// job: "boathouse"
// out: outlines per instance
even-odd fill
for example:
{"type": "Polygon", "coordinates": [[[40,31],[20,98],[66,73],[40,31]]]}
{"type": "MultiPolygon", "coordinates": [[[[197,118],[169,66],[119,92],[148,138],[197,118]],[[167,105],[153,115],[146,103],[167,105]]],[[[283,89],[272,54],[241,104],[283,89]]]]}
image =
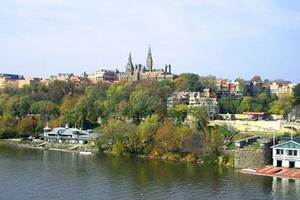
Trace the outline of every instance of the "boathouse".
{"type": "Polygon", "coordinates": [[[79,144],[87,144],[89,140],[91,140],[96,138],[96,134],[91,130],[82,130],[75,128],[70,128],[67,126],[65,127],[59,127],[51,129],[52,128],[46,127],[45,126],[44,131],[43,136],[45,141],[52,142],[62,143],[79,144]]]}
{"type": "Polygon", "coordinates": [[[300,137],[297,138],[293,139],[292,139],[288,141],[281,143],[278,144],[270,148],[274,149],[273,150],[273,166],[279,167],[296,168],[300,168],[300,137]]]}

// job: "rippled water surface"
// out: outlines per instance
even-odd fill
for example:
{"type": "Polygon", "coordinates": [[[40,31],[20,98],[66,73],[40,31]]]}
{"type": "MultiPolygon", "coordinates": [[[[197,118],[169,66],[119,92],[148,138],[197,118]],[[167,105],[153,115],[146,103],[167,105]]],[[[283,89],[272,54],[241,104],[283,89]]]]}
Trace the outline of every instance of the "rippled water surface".
{"type": "Polygon", "coordinates": [[[300,180],[295,181],[268,177],[254,176],[236,173],[231,169],[212,167],[206,167],[193,164],[142,159],[136,158],[120,158],[101,154],[92,156],[82,155],[71,153],[51,151],[45,151],[26,149],[21,149],[10,147],[0,147],[0,200],[27,200],[53,199],[57,200],[64,199],[160,199],[235,199],[239,200],[254,199],[300,199],[300,180]]]}

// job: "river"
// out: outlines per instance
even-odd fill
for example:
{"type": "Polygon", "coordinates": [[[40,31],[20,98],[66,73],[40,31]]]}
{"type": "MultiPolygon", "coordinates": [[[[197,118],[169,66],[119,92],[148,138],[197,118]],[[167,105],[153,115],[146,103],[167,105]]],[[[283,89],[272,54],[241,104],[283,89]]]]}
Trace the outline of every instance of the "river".
{"type": "Polygon", "coordinates": [[[93,155],[80,155],[76,153],[61,152],[55,151],[46,151],[2,146],[0,149],[0,200],[49,200],[106,199],[200,199],[228,199],[233,200],[260,199],[264,200],[269,199],[300,199],[300,180],[291,180],[241,174],[227,168],[197,165],[197,164],[136,158],[118,157],[103,154],[93,155]]]}

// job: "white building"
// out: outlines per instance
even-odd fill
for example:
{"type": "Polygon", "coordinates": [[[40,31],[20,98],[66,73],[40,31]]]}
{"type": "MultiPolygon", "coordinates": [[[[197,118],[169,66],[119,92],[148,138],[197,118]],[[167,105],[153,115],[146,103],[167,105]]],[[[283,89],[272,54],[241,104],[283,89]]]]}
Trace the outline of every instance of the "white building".
{"type": "Polygon", "coordinates": [[[201,93],[199,92],[194,92],[190,94],[189,101],[189,107],[201,107],[205,109],[210,119],[214,119],[219,113],[219,105],[216,98],[213,98],[201,95],[201,93]]]}
{"type": "Polygon", "coordinates": [[[272,94],[276,94],[278,98],[281,98],[285,96],[291,96],[293,93],[293,88],[298,84],[293,83],[287,84],[282,83],[280,84],[276,82],[273,82],[270,86],[270,93],[272,94]]]}
{"type": "Polygon", "coordinates": [[[279,167],[296,168],[300,168],[300,138],[295,138],[294,140],[290,140],[286,142],[278,144],[270,148],[273,148],[273,166],[279,167]]]}
{"type": "Polygon", "coordinates": [[[50,129],[52,128],[46,127],[45,126],[43,136],[45,141],[52,142],[64,143],[77,144],[87,144],[89,140],[97,138],[96,137],[96,135],[90,130],[85,131],[75,128],[61,127],[50,129]]]}

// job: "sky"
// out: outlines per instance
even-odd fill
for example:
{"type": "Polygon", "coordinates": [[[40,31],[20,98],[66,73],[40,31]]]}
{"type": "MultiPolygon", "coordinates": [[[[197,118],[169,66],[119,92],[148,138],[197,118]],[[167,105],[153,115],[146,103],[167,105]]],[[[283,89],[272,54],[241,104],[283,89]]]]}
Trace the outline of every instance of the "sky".
{"type": "Polygon", "coordinates": [[[294,0],[128,0],[0,0],[0,73],[12,73],[30,76],[46,77],[60,73],[71,73],[80,74],[84,72],[92,73],[99,69],[118,69],[124,72],[130,51],[135,64],[145,64],[149,45],[151,46],[155,68],[163,68],[165,64],[171,64],[174,73],[179,74],[184,72],[195,73],[202,76],[213,75],[218,77],[232,79],[240,78],[249,79],[256,75],[260,75],[264,79],[284,79],[300,83],[300,0],[294,0]]]}

